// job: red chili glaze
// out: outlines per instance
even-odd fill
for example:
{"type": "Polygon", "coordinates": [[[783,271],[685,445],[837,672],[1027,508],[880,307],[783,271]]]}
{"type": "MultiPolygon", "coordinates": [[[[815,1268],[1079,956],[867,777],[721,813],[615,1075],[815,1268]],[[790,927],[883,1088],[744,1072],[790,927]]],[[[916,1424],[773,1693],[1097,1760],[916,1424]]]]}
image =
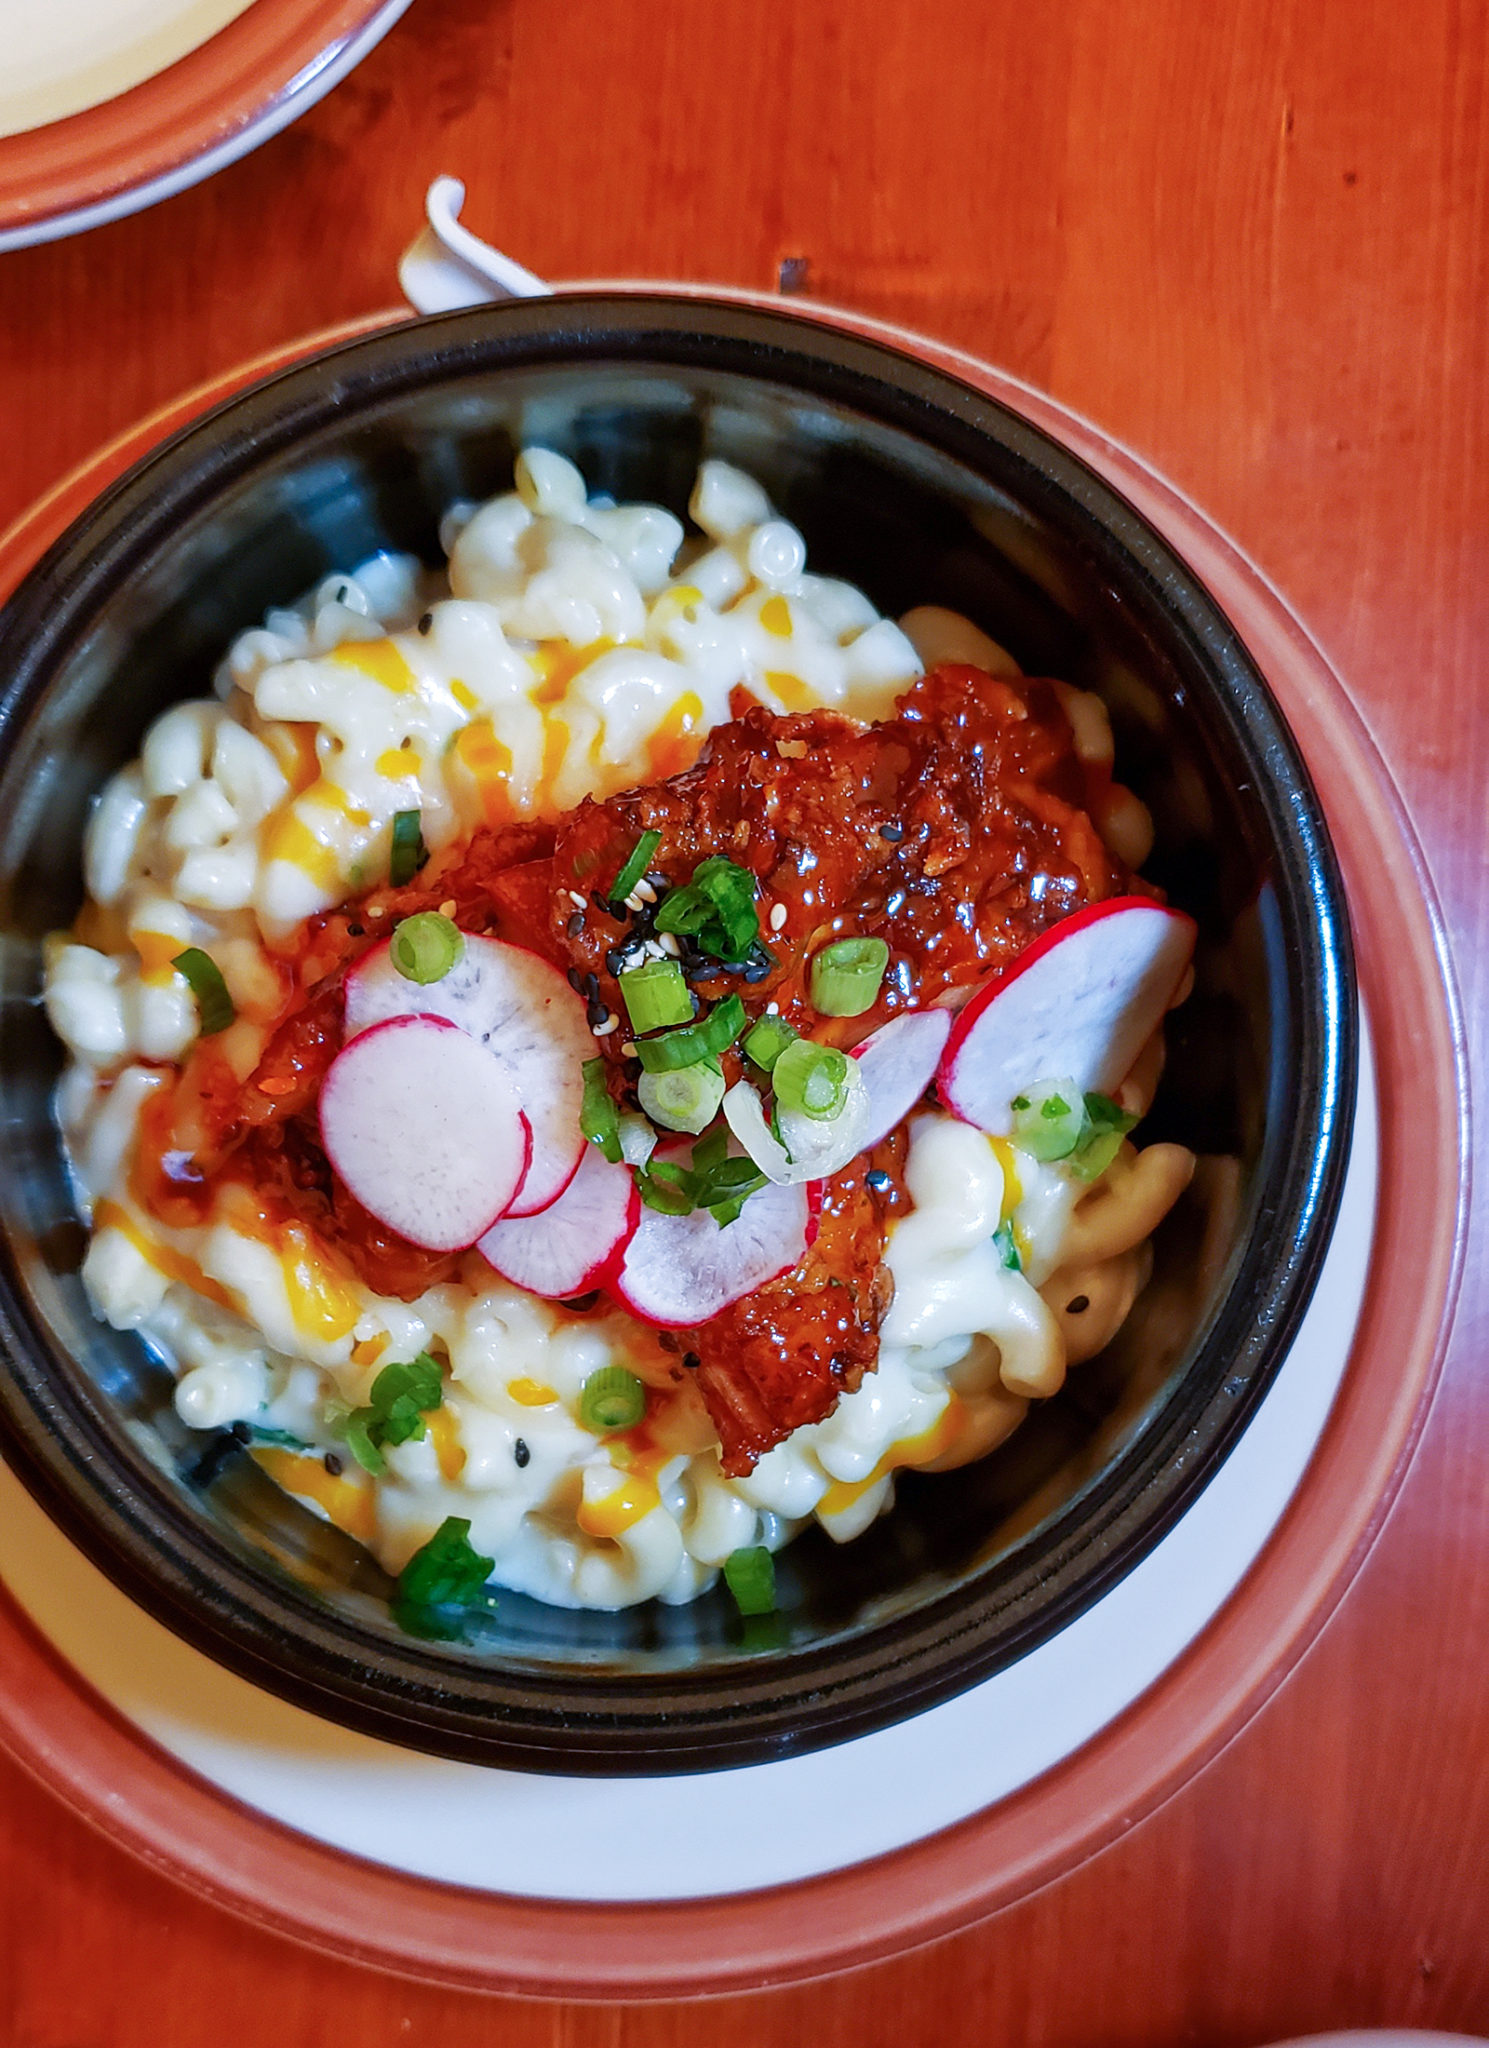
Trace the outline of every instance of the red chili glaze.
{"type": "MultiPolygon", "coordinates": [[[[673,884],[687,881],[699,859],[721,852],[759,878],[761,941],[775,960],[770,972],[753,984],[725,972],[704,972],[692,984],[706,1001],[736,991],[753,1015],[770,1003],[817,1038],[851,1044],[901,1009],[921,1007],[1005,964],[1045,928],[1082,904],[1127,890],[1146,891],[1107,850],[1083,808],[1086,785],[1068,720],[1050,683],[996,678],[948,663],[909,688],[894,719],[866,727],[830,711],[779,717],[757,707],[712,734],[704,759],[672,781],[581,805],[558,827],[549,935],[579,970],[597,975],[601,998],[623,1016],[616,979],[607,967],[639,922],[598,905],[644,830],[663,835],[649,866],[673,884]],[[822,945],[843,934],[883,937],[891,962],[874,1009],[858,1019],[820,1019],[805,997],[810,958],[822,945]]],[[[622,1034],[612,1034],[606,1055],[621,1059],[622,1034]]]]}
{"type": "MultiPolygon", "coordinates": [[[[722,853],[757,876],[763,961],[750,976],[703,960],[690,978],[704,1005],[736,992],[752,1017],[771,1005],[812,1036],[851,1045],[896,1012],[969,987],[1075,908],[1117,893],[1152,893],[1106,849],[1082,805],[1093,796],[1054,686],[943,664],[906,691],[893,718],[869,727],[830,711],[780,717],[753,705],[713,733],[698,764],[671,779],[597,803],[589,799],[554,823],[483,828],[401,889],[385,889],[310,922],[287,957],[296,985],[254,1072],[242,1083],[209,1039],[147,1106],[133,1179],[137,1196],[168,1224],[200,1221],[229,1181],[252,1191],[265,1220],[306,1226],[328,1258],[382,1293],[409,1298],[455,1271],[459,1256],[430,1254],[394,1236],[361,1208],[334,1175],[319,1144],[315,1107],[321,1081],[342,1040],[345,971],[404,915],[443,907],[462,929],[509,939],[594,982],[622,1019],[617,953],[649,929],[651,912],[611,911],[608,894],[643,830],[663,835],[648,868],[676,885],[705,857],[722,853]],[[883,936],[891,961],[873,1010],[852,1020],[820,1018],[807,1000],[811,957],[835,935],[883,936]]],[[[901,1204],[902,1133],[866,1184],[863,1159],[829,1180],[816,1240],[795,1269],[697,1328],[687,1339],[730,1472],[738,1473],[802,1423],[822,1418],[874,1363],[892,1285],[882,1258],[888,1216],[901,1204]]],[[[624,1100],[636,1076],[620,1029],[596,1042],[611,1062],[611,1089],[624,1100]]]]}
{"type": "Polygon", "coordinates": [[[883,1257],[886,1208],[864,1183],[868,1163],[860,1157],[826,1182],[816,1238],[792,1271],[739,1300],[691,1332],[687,1341],[698,1360],[697,1382],[721,1441],[723,1471],[736,1476],[749,1472],[761,1453],[799,1426],[828,1414],[841,1394],[856,1388],[877,1360],[879,1328],[894,1291],[883,1257]]]}

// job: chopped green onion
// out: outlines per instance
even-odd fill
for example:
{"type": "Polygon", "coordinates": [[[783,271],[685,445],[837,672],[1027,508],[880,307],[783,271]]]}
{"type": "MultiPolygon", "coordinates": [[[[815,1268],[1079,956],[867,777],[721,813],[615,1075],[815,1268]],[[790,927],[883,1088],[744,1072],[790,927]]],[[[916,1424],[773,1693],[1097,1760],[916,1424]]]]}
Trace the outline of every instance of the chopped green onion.
{"type": "Polygon", "coordinates": [[[681,1068],[717,1057],[731,1046],[746,1022],[746,1013],[738,996],[731,994],[695,1023],[666,1033],[659,1037],[636,1041],[636,1051],[644,1070],[653,1073],[681,1068]]]}
{"type": "Polygon", "coordinates": [[[1071,1160],[1072,1168],[1081,1180],[1094,1181],[1113,1163],[1127,1134],[1139,1120],[1136,1115],[1123,1111],[1119,1105],[1101,1093],[1089,1092],[1084,1096],[1085,1130],[1071,1160]]]}
{"type": "Polygon", "coordinates": [[[189,984],[197,1004],[200,1035],[205,1036],[215,1035],[226,1029],[236,1020],[236,1010],[220,969],[207,953],[199,948],[191,947],[174,957],[172,966],[189,984]]]}
{"type": "Polygon", "coordinates": [[[767,1176],[757,1171],[748,1184],[735,1193],[708,1205],[709,1212],[721,1229],[727,1227],[738,1219],[749,1196],[767,1184],[767,1176]]]}
{"type": "Polygon", "coordinates": [[[618,1120],[618,1135],[622,1158],[631,1166],[644,1166],[656,1148],[657,1134],[646,1117],[633,1111],[620,1113],[618,1120]]]}
{"type": "Polygon", "coordinates": [[[1080,1142],[1087,1119],[1082,1096],[1070,1080],[1041,1081],[1011,1103],[1014,1114],[1013,1142],[1038,1162],[1051,1162],[1070,1157],[1080,1142]]]}
{"type": "Polygon", "coordinates": [[[721,1167],[729,1155],[729,1136],[726,1130],[720,1128],[701,1137],[692,1149],[692,1163],[694,1174],[710,1176],[721,1167]]]}
{"type": "Polygon", "coordinates": [[[478,1554],[469,1542],[470,1520],[448,1516],[434,1535],[413,1554],[399,1575],[391,1605],[394,1619],[406,1633],[434,1640],[459,1640],[465,1633],[464,1623],[476,1612],[493,1612],[497,1596],[486,1588],[496,1560],[478,1554]]]}
{"type": "Polygon", "coordinates": [[[813,959],[810,974],[810,999],[820,1015],[854,1017],[869,1011],[877,997],[888,962],[889,950],[885,940],[875,937],[855,937],[836,941],[822,949],[813,959]]]}
{"type": "Polygon", "coordinates": [[[609,901],[623,903],[646,873],[651,860],[661,842],[662,834],[654,829],[642,833],[617,876],[609,895],[609,901]]]}
{"type": "Polygon", "coordinates": [[[848,1094],[849,1067],[847,1054],[806,1039],[799,1039],[780,1054],[772,1072],[777,1104],[786,1111],[801,1113],[817,1121],[829,1121],[841,1113],[848,1094]]]}
{"type": "Polygon", "coordinates": [[[691,1171],[674,1161],[655,1162],[648,1170],[638,1170],[636,1178],[642,1202],[663,1214],[682,1215],[706,1208],[722,1228],[736,1220],[748,1197],[766,1185],[766,1177],[748,1156],[730,1155],[728,1133],[719,1130],[707,1133],[693,1148],[691,1171]]]}
{"type": "Polygon", "coordinates": [[[424,1438],[427,1430],[423,1415],[442,1406],[443,1388],[440,1366],[426,1353],[420,1353],[413,1361],[387,1365],[371,1384],[370,1403],[351,1412],[343,1425],[348,1445],[358,1462],[376,1477],[387,1471],[382,1447],[424,1438]]]}
{"type": "Polygon", "coordinates": [[[391,885],[400,887],[409,883],[428,860],[428,852],[422,835],[420,810],[415,809],[396,812],[393,817],[389,873],[391,885]]]}
{"type": "Polygon", "coordinates": [[[776,1607],[775,1570],[772,1553],[762,1545],[736,1549],[726,1560],[723,1569],[724,1578],[742,1616],[753,1616],[772,1613],[776,1607]]]}
{"type": "Polygon", "coordinates": [[[756,887],[754,874],[721,856],[712,856],[696,865],[690,884],[669,891],[658,907],[654,926],[659,932],[691,936],[702,951],[722,961],[740,960],[759,936],[759,921],[754,906],[756,887]]]}
{"type": "Polygon", "coordinates": [[[643,1382],[634,1374],[619,1365],[598,1368],[585,1380],[580,1396],[579,1419],[587,1427],[595,1431],[608,1432],[629,1428],[641,1420],[646,1410],[646,1391],[643,1382]]]}
{"type": "Polygon", "coordinates": [[[693,1017],[693,999],[681,968],[675,960],[653,958],[619,975],[619,985],[634,1032],[643,1033],[666,1027],[689,1023],[693,1017]]]}
{"type": "Polygon", "coordinates": [[[620,1163],[623,1157],[617,1107],[609,1091],[606,1064],[603,1058],[597,1057],[583,1063],[583,1097],[580,1115],[580,1128],[585,1138],[598,1146],[609,1163],[620,1163]]]}
{"type": "Polygon", "coordinates": [[[797,1039],[798,1034],[779,1015],[767,1014],[759,1018],[743,1042],[743,1051],[754,1064],[766,1072],[772,1071],[780,1054],[797,1039]]]}
{"type": "Polygon", "coordinates": [[[993,1235],[992,1244],[999,1256],[1004,1269],[1016,1272],[1022,1271],[1022,1262],[1011,1221],[1005,1221],[993,1235]]]}
{"type": "Polygon", "coordinates": [[[695,1134],[704,1131],[717,1114],[726,1088],[719,1061],[706,1059],[691,1066],[657,1072],[642,1072],[636,1093],[641,1109],[656,1123],[670,1130],[695,1134]]]}
{"type": "Polygon", "coordinates": [[[391,964],[401,977],[419,985],[428,985],[440,980],[451,971],[463,955],[465,947],[463,935],[449,918],[437,912],[421,912],[401,921],[394,927],[390,947],[391,964]]]}
{"type": "Polygon", "coordinates": [[[691,1192],[663,1177],[661,1171],[639,1167],[635,1169],[637,1187],[643,1205],[658,1213],[674,1216],[690,1215],[695,1207],[691,1192]]]}

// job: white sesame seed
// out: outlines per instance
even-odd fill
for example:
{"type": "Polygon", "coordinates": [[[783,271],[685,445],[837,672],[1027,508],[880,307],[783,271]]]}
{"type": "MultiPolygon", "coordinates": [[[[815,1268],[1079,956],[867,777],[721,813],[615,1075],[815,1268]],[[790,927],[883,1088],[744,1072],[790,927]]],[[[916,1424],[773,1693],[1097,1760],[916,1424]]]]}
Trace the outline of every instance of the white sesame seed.
{"type": "Polygon", "coordinates": [[[631,1058],[636,1056],[636,1047],[634,1042],[630,1041],[626,1041],[622,1043],[620,1050],[623,1056],[627,1058],[631,1058]]]}
{"type": "Polygon", "coordinates": [[[440,904],[439,911],[442,916],[451,919],[455,916],[457,905],[455,899],[448,899],[440,904]]]}
{"type": "Polygon", "coordinates": [[[787,921],[788,912],[787,907],[784,903],[777,903],[771,910],[769,922],[771,931],[779,932],[787,921]]]}
{"type": "Polygon", "coordinates": [[[638,890],[634,890],[624,899],[625,906],[634,913],[638,912],[644,907],[638,890]]]}
{"type": "Polygon", "coordinates": [[[659,936],[658,943],[664,957],[679,958],[681,953],[681,946],[677,935],[666,933],[659,936]]]}
{"type": "Polygon", "coordinates": [[[644,878],[636,884],[635,893],[644,903],[651,904],[657,902],[657,893],[654,887],[644,878]]]}
{"type": "Polygon", "coordinates": [[[620,1019],[613,1013],[609,1013],[602,1024],[592,1027],[592,1035],[599,1039],[614,1032],[619,1026],[620,1019]]]}
{"type": "Polygon", "coordinates": [[[581,910],[587,908],[587,898],[580,892],[570,889],[567,893],[571,902],[581,910]]]}

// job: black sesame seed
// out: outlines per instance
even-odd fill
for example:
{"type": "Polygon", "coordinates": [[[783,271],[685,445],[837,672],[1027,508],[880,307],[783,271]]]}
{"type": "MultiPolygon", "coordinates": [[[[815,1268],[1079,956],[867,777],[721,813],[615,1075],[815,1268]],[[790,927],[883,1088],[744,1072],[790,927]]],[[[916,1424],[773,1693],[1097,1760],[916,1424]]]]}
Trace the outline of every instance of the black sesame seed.
{"type": "Polygon", "coordinates": [[[1082,1294],[1071,1299],[1066,1305],[1066,1311],[1070,1314],[1080,1314],[1087,1310],[1090,1305],[1089,1296],[1082,1294]]]}
{"type": "Polygon", "coordinates": [[[899,844],[905,836],[903,827],[897,824],[887,823],[879,828],[880,837],[890,844],[899,844]]]}
{"type": "Polygon", "coordinates": [[[748,984],[755,984],[767,977],[772,970],[773,962],[768,958],[750,961],[742,970],[742,978],[748,984]]]}
{"type": "Polygon", "coordinates": [[[891,1178],[888,1173],[878,1169],[872,1169],[865,1175],[866,1185],[877,1193],[889,1188],[891,1184],[891,1178]]]}
{"type": "Polygon", "coordinates": [[[649,871],[643,879],[658,891],[666,890],[670,885],[667,877],[659,871],[649,871]]]}
{"type": "Polygon", "coordinates": [[[427,611],[418,619],[417,630],[422,635],[427,635],[432,628],[433,616],[431,611],[427,611]]]}
{"type": "Polygon", "coordinates": [[[605,1024],[610,1013],[606,1004],[601,1000],[596,999],[588,1002],[586,1010],[586,1017],[589,1027],[594,1030],[605,1024]]]}
{"type": "Polygon", "coordinates": [[[585,985],[585,975],[582,969],[572,966],[567,972],[566,977],[569,984],[576,994],[583,994],[585,985]]]}
{"type": "Polygon", "coordinates": [[[618,918],[623,915],[622,911],[608,899],[602,891],[596,890],[591,893],[590,901],[596,909],[605,914],[618,918]]]}
{"type": "Polygon", "coordinates": [[[335,1452],[326,1452],[323,1460],[324,1468],[331,1477],[340,1477],[344,1470],[344,1463],[341,1457],[335,1452]]]}
{"type": "Polygon", "coordinates": [[[625,970],[627,959],[627,950],[622,948],[615,948],[606,953],[604,962],[607,972],[613,976],[617,976],[625,970]]]}
{"type": "Polygon", "coordinates": [[[359,938],[365,935],[365,929],[361,924],[349,923],[346,928],[348,936],[359,938]]]}
{"type": "Polygon", "coordinates": [[[571,938],[576,938],[582,933],[585,921],[583,913],[577,913],[568,919],[566,926],[566,934],[571,938]]]}
{"type": "Polygon", "coordinates": [[[584,981],[584,992],[591,1001],[597,1000],[599,996],[599,983],[597,975],[592,971],[586,974],[584,981]]]}
{"type": "Polygon", "coordinates": [[[246,1444],[252,1441],[252,1431],[246,1421],[240,1420],[231,1424],[231,1435],[240,1443],[246,1444]]]}
{"type": "Polygon", "coordinates": [[[515,1462],[519,1469],[524,1468],[529,1464],[531,1454],[529,1448],[524,1439],[520,1438],[515,1439],[513,1448],[515,1462]]]}
{"type": "Polygon", "coordinates": [[[690,1371],[699,1369],[701,1362],[699,1355],[691,1351],[684,1353],[682,1360],[683,1366],[690,1371]]]}

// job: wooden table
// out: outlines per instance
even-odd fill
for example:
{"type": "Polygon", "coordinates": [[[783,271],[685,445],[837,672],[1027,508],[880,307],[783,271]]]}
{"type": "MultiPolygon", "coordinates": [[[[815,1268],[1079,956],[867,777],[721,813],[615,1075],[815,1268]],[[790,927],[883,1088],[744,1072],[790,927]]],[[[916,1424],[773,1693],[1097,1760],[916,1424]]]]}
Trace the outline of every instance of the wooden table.
{"type": "MultiPolygon", "coordinates": [[[[768,287],[798,258],[814,294],[935,332],[1048,389],[1151,458],[1237,537],[1301,611],[1351,687],[1413,810],[1444,906],[1477,1057],[1486,989],[1484,774],[1489,691],[1489,18],[1460,0],[1221,0],[982,0],[805,0],[770,8],[737,0],[421,0],[349,83],[253,157],[155,211],[73,241],[0,258],[0,526],[95,444],[185,387],[298,334],[384,305],[425,183],[443,169],[468,180],[470,223],[549,277],[644,275],[768,287]]],[[[409,1985],[316,1957],[241,1924],[125,1859],[0,1761],[0,2037],[14,2048],[179,2048],[230,2036],[235,2048],[712,2043],[1254,2043],[1331,2026],[1392,2023],[1489,2033],[1489,1290],[1472,1256],[1454,1346],[1412,1473],[1356,1586],[1284,1689],[1200,1779],[1120,1842],[1038,1897],[939,1947],[827,1984],[689,2008],[612,2011],[506,2004],[409,1985]]]]}

